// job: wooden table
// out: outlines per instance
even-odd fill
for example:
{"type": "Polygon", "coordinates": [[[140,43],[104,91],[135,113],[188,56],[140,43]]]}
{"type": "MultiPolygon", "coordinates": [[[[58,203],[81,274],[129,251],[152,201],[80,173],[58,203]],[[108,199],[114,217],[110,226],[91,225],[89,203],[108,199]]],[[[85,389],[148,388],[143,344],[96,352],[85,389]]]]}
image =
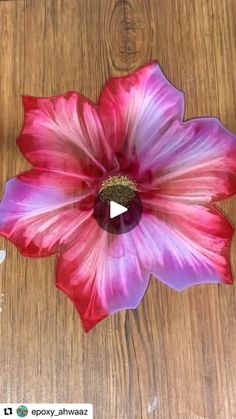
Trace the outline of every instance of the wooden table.
{"type": "MultiPolygon", "coordinates": [[[[5,263],[0,266],[0,289],[1,301],[0,324],[0,402],[93,402],[96,419],[138,419],[147,418],[170,419],[195,419],[200,418],[223,419],[236,418],[236,321],[235,286],[197,286],[180,293],[168,288],[153,278],[144,299],[137,310],[116,314],[102,322],[87,335],[83,332],[79,318],[72,304],[54,285],[54,258],[31,259],[23,258],[12,245],[1,238],[0,248],[7,247],[8,255],[5,263]]],[[[96,101],[102,86],[109,76],[124,74],[153,59],[159,61],[167,76],[176,86],[185,92],[186,106],[185,118],[204,115],[218,116],[229,130],[236,131],[236,0],[13,0],[6,1],[0,0],[0,151],[1,159],[0,182],[2,192],[6,179],[29,167],[17,148],[15,140],[22,124],[21,93],[48,96],[75,89],[96,101]]],[[[236,198],[220,204],[230,221],[236,222],[236,198]]],[[[232,249],[232,266],[236,276],[236,259],[233,244],[232,249]]]]}

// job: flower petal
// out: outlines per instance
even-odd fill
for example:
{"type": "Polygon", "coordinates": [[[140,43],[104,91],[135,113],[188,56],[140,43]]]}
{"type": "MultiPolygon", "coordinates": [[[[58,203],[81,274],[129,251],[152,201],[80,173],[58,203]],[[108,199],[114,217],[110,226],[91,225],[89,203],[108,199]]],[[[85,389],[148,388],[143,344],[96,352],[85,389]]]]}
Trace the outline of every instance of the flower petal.
{"type": "Polygon", "coordinates": [[[200,118],[179,124],[177,121],[154,146],[146,169],[152,167],[155,172],[155,178],[153,181],[152,187],[159,189],[159,194],[168,195],[174,199],[197,204],[206,204],[227,197],[236,192],[236,136],[225,129],[218,119],[210,118],[200,118]]]}
{"type": "Polygon", "coordinates": [[[153,252],[152,272],[161,280],[170,286],[179,290],[194,284],[213,282],[219,282],[232,283],[233,280],[230,266],[230,246],[233,234],[233,228],[218,210],[197,205],[188,205],[166,199],[161,201],[158,199],[150,201],[143,199],[144,212],[142,226],[145,235],[149,240],[149,245],[153,252]]]}
{"type": "Polygon", "coordinates": [[[18,144],[20,149],[30,163],[37,167],[75,175],[84,175],[84,178],[91,178],[92,175],[101,175],[105,170],[111,166],[114,158],[114,154],[106,139],[100,118],[98,114],[96,106],[90,102],[81,95],[75,92],[69,92],[61,96],[46,98],[40,98],[28,96],[23,96],[23,101],[25,112],[24,124],[18,139],[18,144]]]}
{"type": "Polygon", "coordinates": [[[74,303],[81,316],[85,330],[87,331],[109,314],[113,313],[126,308],[135,308],[139,303],[147,287],[149,274],[146,268],[141,266],[141,260],[140,256],[143,251],[141,242],[136,242],[136,237],[134,230],[128,233],[121,235],[112,235],[102,230],[97,224],[93,218],[80,225],[68,238],[68,249],[60,257],[57,269],[57,287],[66,293],[74,303]]]}
{"type": "Polygon", "coordinates": [[[176,119],[183,120],[184,104],[183,94],[167,81],[157,63],[153,62],[143,67],[124,77],[111,78],[104,87],[99,100],[99,107],[104,124],[106,134],[116,153],[121,153],[129,162],[133,159],[140,160],[141,166],[147,162],[152,151],[152,146],[176,119]]]}
{"type": "Polygon", "coordinates": [[[212,209],[201,207],[184,205],[168,222],[152,213],[152,208],[147,214],[147,206],[139,224],[134,230],[122,235],[111,235],[100,229],[92,218],[83,223],[68,236],[64,243],[68,248],[60,257],[57,269],[57,286],[71,298],[80,313],[84,326],[87,331],[108,315],[125,308],[132,308],[137,307],[147,288],[149,273],[153,273],[162,281],[175,289],[180,290],[194,284],[207,283],[232,282],[229,258],[229,247],[233,232],[232,228],[220,213],[212,209]]]}
{"type": "Polygon", "coordinates": [[[78,207],[78,202],[83,200],[86,196],[86,189],[82,190],[81,181],[77,178],[67,177],[49,172],[35,169],[24,173],[16,177],[11,179],[7,182],[4,196],[0,204],[0,234],[12,241],[20,250],[25,256],[44,256],[52,254],[57,251],[58,244],[62,242],[63,235],[77,222],[81,212],[78,207]]]}

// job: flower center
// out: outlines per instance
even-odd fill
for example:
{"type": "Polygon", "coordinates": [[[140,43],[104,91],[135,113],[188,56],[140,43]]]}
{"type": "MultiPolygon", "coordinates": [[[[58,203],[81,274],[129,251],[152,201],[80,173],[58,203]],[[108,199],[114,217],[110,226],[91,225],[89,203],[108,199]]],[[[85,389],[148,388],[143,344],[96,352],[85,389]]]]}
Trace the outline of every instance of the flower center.
{"type": "Polygon", "coordinates": [[[135,182],[131,180],[126,176],[119,175],[117,176],[110,176],[103,182],[99,191],[99,195],[102,200],[108,202],[113,201],[119,204],[124,206],[128,206],[129,204],[134,198],[138,190],[135,182]]]}

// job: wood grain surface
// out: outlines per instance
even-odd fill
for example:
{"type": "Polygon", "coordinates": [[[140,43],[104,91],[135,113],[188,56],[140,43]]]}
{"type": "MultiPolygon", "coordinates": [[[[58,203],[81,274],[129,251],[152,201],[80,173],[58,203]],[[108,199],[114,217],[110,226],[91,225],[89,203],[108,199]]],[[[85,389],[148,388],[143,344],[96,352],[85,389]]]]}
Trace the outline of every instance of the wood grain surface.
{"type": "MultiPolygon", "coordinates": [[[[222,419],[236,418],[236,287],[223,285],[197,286],[180,293],[168,288],[153,278],[139,308],[114,315],[99,324],[88,334],[84,333],[78,316],[72,304],[54,285],[55,258],[28,259],[21,256],[11,244],[0,238],[0,248],[7,248],[8,255],[5,263],[0,266],[0,402],[30,403],[37,402],[93,402],[96,419],[195,419],[199,418],[222,419]]],[[[204,115],[218,116],[228,128],[236,133],[236,0],[8,0],[0,3],[0,147],[1,165],[0,176],[1,194],[6,179],[27,168],[28,164],[17,149],[15,140],[22,124],[21,93],[42,96],[54,95],[71,89],[78,90],[95,101],[108,76],[124,74],[152,59],[158,60],[166,75],[177,87],[185,92],[186,105],[185,118],[204,115]]],[[[219,204],[229,218],[236,226],[236,197],[219,204]]],[[[232,266],[236,277],[236,250],[235,239],[232,248],[232,266]]]]}

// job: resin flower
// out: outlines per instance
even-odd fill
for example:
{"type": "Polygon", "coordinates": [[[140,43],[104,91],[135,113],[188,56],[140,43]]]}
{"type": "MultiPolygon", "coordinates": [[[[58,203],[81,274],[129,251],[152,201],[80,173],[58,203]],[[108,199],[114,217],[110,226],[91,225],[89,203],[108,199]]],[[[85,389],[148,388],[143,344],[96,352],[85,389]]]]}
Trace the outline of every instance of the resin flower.
{"type": "Polygon", "coordinates": [[[58,254],[56,285],[71,298],[80,314],[86,331],[110,314],[126,308],[136,308],[145,293],[151,273],[166,284],[178,290],[198,283],[233,283],[229,258],[233,228],[214,205],[215,201],[229,196],[236,192],[236,137],[224,128],[218,120],[213,118],[201,118],[183,122],[184,106],[183,94],[168,82],[154,61],[129,75],[110,79],[105,86],[96,105],[78,93],[70,92],[56,97],[40,98],[26,96],[23,98],[25,114],[23,127],[18,139],[18,146],[33,168],[8,181],[0,207],[0,233],[16,245],[23,255],[37,257],[58,254]],[[123,229],[119,223],[113,225],[114,231],[107,228],[107,212],[104,216],[111,200],[131,209],[131,228],[123,229]],[[142,207],[142,212],[135,213],[136,205],[142,207]]]}

